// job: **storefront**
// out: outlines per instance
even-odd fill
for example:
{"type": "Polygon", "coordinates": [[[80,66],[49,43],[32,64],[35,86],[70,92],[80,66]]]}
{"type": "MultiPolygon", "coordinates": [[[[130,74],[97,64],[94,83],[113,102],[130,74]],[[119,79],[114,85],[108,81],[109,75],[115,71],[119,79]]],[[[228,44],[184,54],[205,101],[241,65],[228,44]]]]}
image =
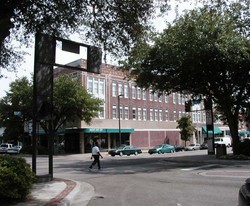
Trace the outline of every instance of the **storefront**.
{"type": "Polygon", "coordinates": [[[98,142],[101,149],[103,151],[119,146],[121,144],[130,144],[130,134],[135,130],[131,128],[118,129],[116,128],[74,128],[72,129],[66,129],[65,138],[65,147],[66,153],[76,153],[90,153],[94,142],[96,141],[98,142]],[[121,134],[121,139],[120,137],[121,134]]]}

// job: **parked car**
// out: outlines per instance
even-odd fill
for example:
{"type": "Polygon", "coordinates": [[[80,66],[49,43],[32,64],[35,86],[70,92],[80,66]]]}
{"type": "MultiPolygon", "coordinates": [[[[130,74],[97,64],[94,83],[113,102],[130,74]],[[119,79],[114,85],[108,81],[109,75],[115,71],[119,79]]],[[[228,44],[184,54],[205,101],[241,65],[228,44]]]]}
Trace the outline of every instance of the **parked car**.
{"type": "Polygon", "coordinates": [[[185,147],[181,145],[176,145],[174,146],[175,148],[176,153],[177,152],[181,151],[185,151],[185,147]]]}
{"type": "Polygon", "coordinates": [[[2,143],[0,146],[0,153],[7,153],[9,149],[13,147],[13,145],[8,143],[2,143]]]}
{"type": "Polygon", "coordinates": [[[208,144],[204,142],[204,143],[200,145],[200,149],[202,150],[203,149],[208,149],[208,144]]]}
{"type": "Polygon", "coordinates": [[[142,150],[141,149],[131,145],[123,145],[119,147],[118,148],[109,150],[108,153],[109,154],[112,156],[119,155],[121,156],[126,155],[128,156],[132,154],[137,155],[142,153],[142,150]]]}
{"type": "Polygon", "coordinates": [[[197,144],[192,143],[194,144],[190,144],[189,146],[185,147],[185,150],[188,151],[200,150],[200,144],[195,143],[197,144]]]}
{"type": "Polygon", "coordinates": [[[21,149],[22,149],[22,146],[14,146],[9,149],[7,151],[8,154],[19,154],[21,149]]]}
{"type": "Polygon", "coordinates": [[[167,144],[160,144],[162,145],[157,145],[154,147],[148,150],[148,153],[150,154],[159,153],[157,154],[169,153],[173,153],[175,151],[175,147],[171,145],[167,144]]]}

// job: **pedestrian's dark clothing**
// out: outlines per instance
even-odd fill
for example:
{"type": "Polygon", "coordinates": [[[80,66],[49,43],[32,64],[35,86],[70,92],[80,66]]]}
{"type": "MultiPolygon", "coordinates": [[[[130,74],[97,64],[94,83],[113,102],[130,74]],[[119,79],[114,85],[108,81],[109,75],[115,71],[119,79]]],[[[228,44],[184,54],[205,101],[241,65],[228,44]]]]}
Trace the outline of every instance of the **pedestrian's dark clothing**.
{"type": "Polygon", "coordinates": [[[98,148],[98,143],[95,143],[95,145],[92,149],[92,154],[91,159],[94,158],[94,160],[90,166],[89,168],[92,169],[92,167],[96,164],[98,165],[98,169],[101,169],[100,162],[100,156],[103,158],[101,154],[100,153],[99,146],[98,148]]]}
{"type": "Polygon", "coordinates": [[[94,166],[97,162],[98,168],[99,170],[101,168],[100,163],[100,155],[92,155],[94,159],[94,160],[91,165],[90,167],[92,170],[92,166],[94,166]]]}

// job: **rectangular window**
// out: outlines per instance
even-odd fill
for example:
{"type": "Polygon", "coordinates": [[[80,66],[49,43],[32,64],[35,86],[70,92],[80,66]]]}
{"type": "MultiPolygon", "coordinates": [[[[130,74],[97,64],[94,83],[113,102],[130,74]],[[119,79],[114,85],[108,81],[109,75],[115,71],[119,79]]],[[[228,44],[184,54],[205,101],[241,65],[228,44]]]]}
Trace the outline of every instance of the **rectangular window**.
{"type": "Polygon", "coordinates": [[[124,84],[124,98],[128,98],[129,96],[129,92],[128,85],[126,84],[124,84]]]}
{"type": "Polygon", "coordinates": [[[123,95],[123,87],[122,83],[119,83],[118,86],[118,95],[122,95],[121,94],[123,95]]]}
{"type": "Polygon", "coordinates": [[[159,121],[162,121],[163,117],[162,119],[162,110],[159,110],[159,121]]]}
{"type": "Polygon", "coordinates": [[[100,79],[99,84],[99,94],[101,95],[105,95],[105,80],[104,79],[100,79]]]}
{"type": "Polygon", "coordinates": [[[101,110],[99,112],[99,117],[100,119],[104,119],[105,118],[105,114],[104,110],[105,112],[104,108],[104,104],[101,104],[100,106],[101,110]]]}
{"type": "Polygon", "coordinates": [[[143,97],[143,100],[146,100],[146,91],[144,89],[142,93],[143,97]]]}
{"type": "Polygon", "coordinates": [[[154,116],[153,109],[150,109],[150,121],[153,121],[154,120],[154,116]]]}
{"type": "Polygon", "coordinates": [[[87,89],[90,94],[93,94],[93,77],[88,77],[87,84],[87,89]]]}
{"type": "Polygon", "coordinates": [[[179,93],[178,96],[178,104],[181,104],[182,103],[181,99],[181,95],[179,93]]]}
{"type": "Polygon", "coordinates": [[[176,111],[173,112],[174,116],[174,121],[176,121],[177,120],[177,116],[176,111]]]}
{"type": "Polygon", "coordinates": [[[133,120],[136,120],[136,108],[134,106],[132,109],[132,116],[133,120]]]}
{"type": "Polygon", "coordinates": [[[174,93],[172,94],[173,100],[173,104],[176,104],[176,94],[174,93]]]}
{"type": "Polygon", "coordinates": [[[147,109],[145,107],[143,110],[143,120],[146,121],[147,119],[147,109]]]}
{"type": "Polygon", "coordinates": [[[162,102],[162,95],[160,95],[159,98],[159,102],[162,102]]]}
{"type": "Polygon", "coordinates": [[[142,120],[142,112],[141,108],[138,108],[138,120],[142,120]]]}
{"type": "Polygon", "coordinates": [[[141,88],[137,87],[137,99],[141,99],[141,88]]]}
{"type": "Polygon", "coordinates": [[[94,78],[93,87],[93,94],[96,94],[97,96],[98,92],[98,79],[96,78],[94,78]]]}
{"type": "Polygon", "coordinates": [[[158,109],[155,109],[154,111],[154,115],[155,121],[158,121],[158,109]]]}
{"type": "Polygon", "coordinates": [[[149,100],[152,101],[153,101],[153,94],[152,90],[149,90],[149,100]]]}
{"type": "Polygon", "coordinates": [[[115,104],[112,108],[112,115],[113,119],[117,119],[117,109],[115,104]]]}
{"type": "Polygon", "coordinates": [[[123,108],[120,104],[120,112],[119,110],[120,114],[120,119],[123,119],[123,108]]]}
{"type": "Polygon", "coordinates": [[[165,103],[168,103],[169,96],[167,95],[165,95],[165,103]]]}
{"type": "Polygon", "coordinates": [[[135,86],[132,86],[132,98],[135,99],[136,99],[136,90],[135,86]]]}
{"type": "Polygon", "coordinates": [[[156,92],[154,92],[154,101],[158,101],[158,93],[156,92]]]}
{"type": "Polygon", "coordinates": [[[115,97],[117,96],[117,86],[115,82],[113,82],[112,85],[112,96],[115,97]]]}
{"type": "Polygon", "coordinates": [[[165,114],[166,121],[169,121],[169,111],[167,110],[166,109],[165,114]]]}
{"type": "Polygon", "coordinates": [[[129,118],[129,108],[126,106],[124,109],[124,119],[128,120],[129,118]]]}

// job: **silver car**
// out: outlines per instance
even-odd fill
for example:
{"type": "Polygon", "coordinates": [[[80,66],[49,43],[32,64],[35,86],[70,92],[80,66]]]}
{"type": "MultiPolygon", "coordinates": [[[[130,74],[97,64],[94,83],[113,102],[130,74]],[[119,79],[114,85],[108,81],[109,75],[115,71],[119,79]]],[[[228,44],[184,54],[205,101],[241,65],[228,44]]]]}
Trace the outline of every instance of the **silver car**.
{"type": "Polygon", "coordinates": [[[192,144],[188,145],[190,146],[185,147],[185,150],[188,151],[200,150],[200,144],[194,143],[192,144]]]}

